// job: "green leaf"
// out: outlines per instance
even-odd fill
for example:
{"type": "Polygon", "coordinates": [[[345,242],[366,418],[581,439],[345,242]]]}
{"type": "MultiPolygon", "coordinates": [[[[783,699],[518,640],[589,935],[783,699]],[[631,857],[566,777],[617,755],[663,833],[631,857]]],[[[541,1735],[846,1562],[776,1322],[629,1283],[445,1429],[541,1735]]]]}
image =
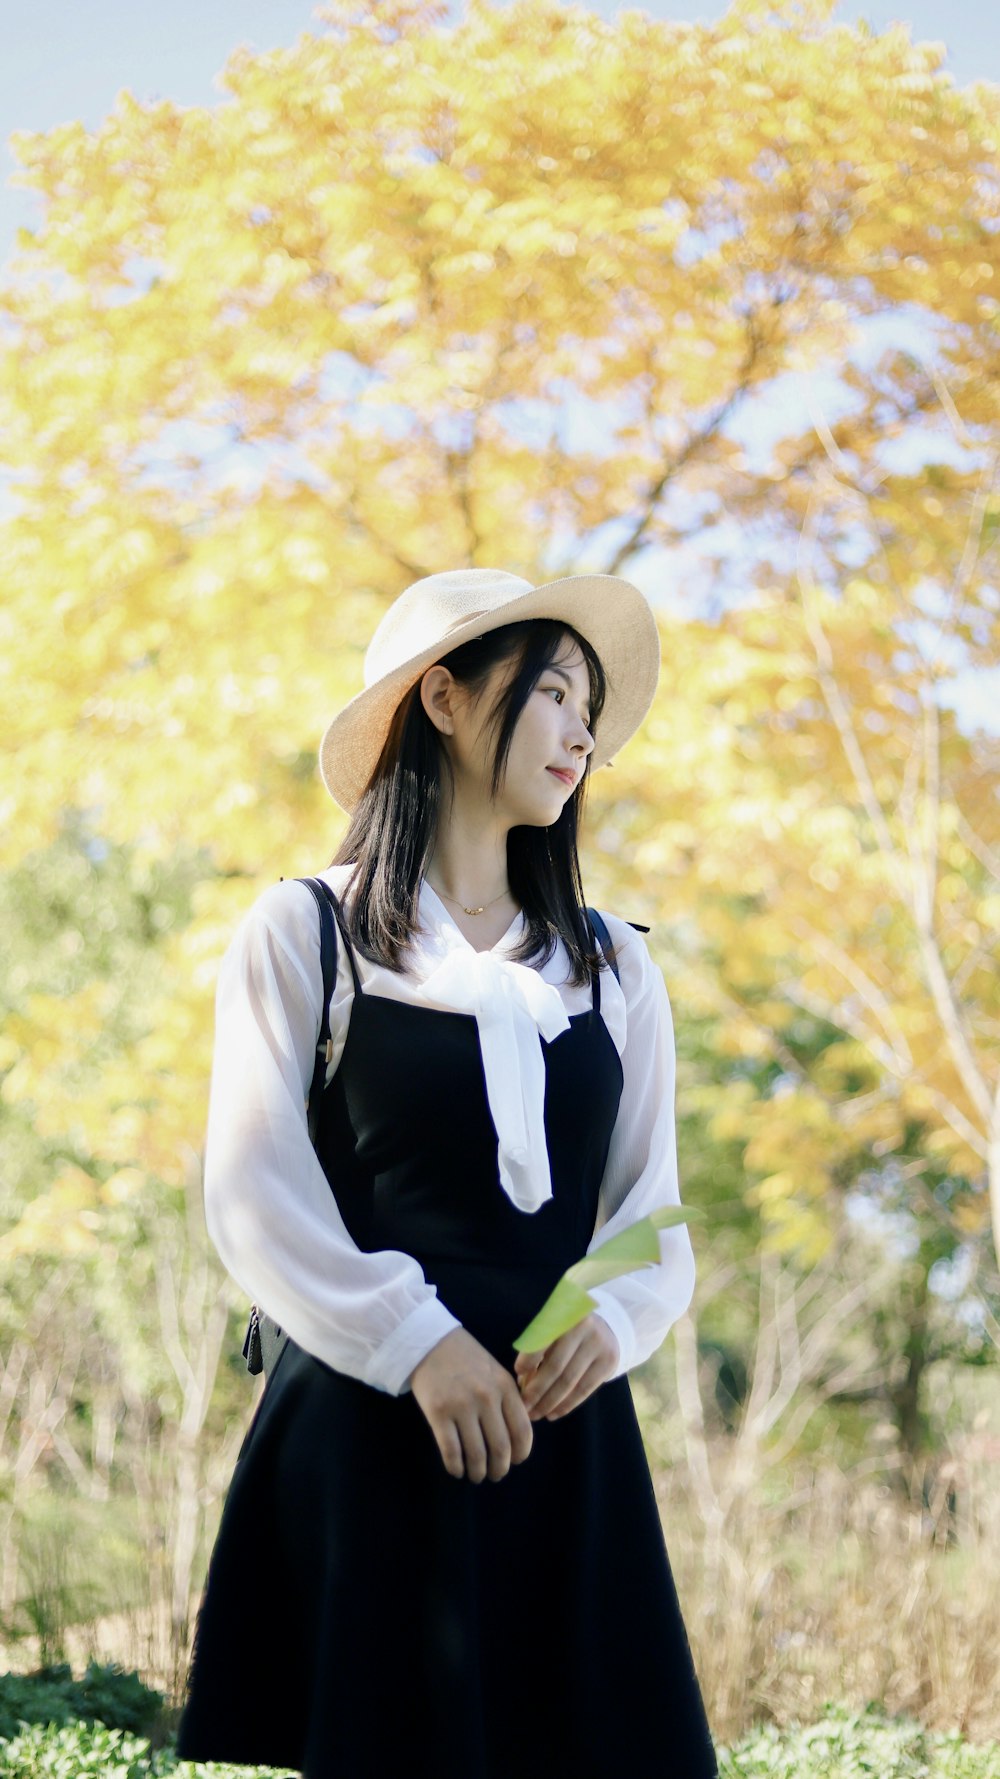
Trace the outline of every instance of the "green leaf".
{"type": "Polygon", "coordinates": [[[658,1263],[661,1257],[657,1230],[702,1218],[702,1210],[687,1206],[668,1206],[649,1215],[605,1242],[594,1252],[568,1268],[536,1316],[512,1344],[517,1351],[538,1352],[587,1316],[597,1306],[588,1289],[643,1266],[658,1263]]]}
{"type": "Polygon", "coordinates": [[[657,1229],[675,1226],[682,1223],[704,1220],[705,1212],[702,1207],[677,1205],[665,1207],[650,1214],[648,1219],[657,1229]]]}
{"type": "Polygon", "coordinates": [[[565,1274],[559,1281],[539,1312],[513,1344],[518,1351],[535,1352],[543,1349],[584,1318],[596,1307],[595,1301],[565,1274]]]}
{"type": "Polygon", "coordinates": [[[642,1219],[605,1242],[592,1254],[586,1256],[569,1268],[564,1276],[586,1290],[645,1264],[656,1264],[660,1259],[659,1239],[649,1217],[642,1219]]]}

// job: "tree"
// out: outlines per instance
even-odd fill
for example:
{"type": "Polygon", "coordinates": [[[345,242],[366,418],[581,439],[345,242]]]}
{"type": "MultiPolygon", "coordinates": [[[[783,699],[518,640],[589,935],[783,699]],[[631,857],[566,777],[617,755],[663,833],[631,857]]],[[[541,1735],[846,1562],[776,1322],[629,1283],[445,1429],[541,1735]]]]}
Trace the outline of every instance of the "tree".
{"type": "MultiPolygon", "coordinates": [[[[969,1252],[990,1294],[988,1187],[1000,1227],[997,741],[949,709],[949,679],[997,665],[998,93],[952,86],[938,47],[835,22],[828,0],[738,1],[717,25],[683,25],[624,11],[612,25],[554,0],[474,1],[453,29],[436,0],[339,0],[289,48],[231,56],[217,108],[141,107],[127,91],[93,134],[75,123],[12,141],[46,211],[0,275],[0,410],[11,512],[0,524],[3,915],[10,952],[0,1053],[4,1363],[0,1386],[8,1501],[42,1465],[83,1500],[132,1497],[139,1530],[169,1525],[174,1546],[151,1560],[180,1652],[199,1544],[231,1464],[226,1422],[243,1419],[246,1379],[197,1361],[203,1321],[218,1363],[234,1298],[205,1250],[195,1212],[217,962],[237,917],[267,882],[317,868],[343,831],[316,774],[316,744],[330,713],[362,683],[362,651],[385,604],[418,575],[467,563],[511,567],[536,581],[586,568],[635,578],[660,608],[665,673],[644,731],[591,789],[588,897],[652,924],[681,1039],[685,1183],[723,1213],[702,1287],[737,1438],[704,1498],[723,1510],[762,1441],[790,1451],[820,1406],[866,1391],[880,1350],[902,1445],[920,1443],[920,1374],[933,1348],[926,1288],[934,1260],[969,1252]],[[907,1210],[918,1235],[912,1290],[892,1311],[846,1273],[845,1209],[860,1194],[907,1210]],[[810,387],[810,421],[787,417],[769,454],[755,438],[792,378],[810,387]],[[847,1310],[864,1319],[863,1338],[838,1345],[847,1310]],[[737,1301],[732,1329],[711,1321],[719,1298],[737,1301]],[[820,1284],[843,1319],[832,1331],[820,1284]]],[[[692,1322],[678,1329],[679,1381],[691,1467],[706,1466],[692,1322]]],[[[9,1516],[2,1527],[6,1605],[21,1586],[9,1516]]]]}
{"type": "MultiPolygon", "coordinates": [[[[995,744],[963,732],[937,701],[943,666],[996,662],[997,598],[991,581],[997,372],[997,92],[952,87],[937,46],[832,23],[832,6],[738,2],[717,26],[662,23],[632,11],[611,24],[543,0],[494,11],[478,0],[451,31],[436,0],[340,1],[290,48],[230,58],[225,106],[141,108],[127,92],[93,135],[75,123],[13,142],[47,209],[37,236],[23,231],[1,289],[0,409],[17,508],[3,526],[6,862],[50,842],[72,806],[104,837],[155,859],[200,846],[218,874],[196,892],[192,923],[166,940],[164,995],[131,1059],[149,1097],[138,1119],[129,1068],[96,1087],[88,1111],[93,1156],[176,1184],[202,1113],[213,968],[233,919],[266,881],[313,867],[341,827],[315,777],[314,747],[329,713],[359,685],[361,649],[385,603],[418,574],[462,562],[503,563],[537,579],[585,566],[644,577],[645,553],[698,538],[706,556],[734,515],[761,562],[725,619],[664,623],[665,688],[641,741],[593,795],[603,820],[629,836],[621,860],[698,925],[701,963],[681,985],[726,1010],[719,1045],[772,1053],[789,1094],[752,1102],[731,1084],[717,1110],[744,1131],[752,1186],[776,1239],[822,1241],[827,1192],[863,1148],[891,1155],[912,1124],[956,1179],[955,1224],[979,1227],[989,1178],[1000,1208],[996,988],[988,957],[997,914],[995,744]],[[732,431],[789,373],[840,370],[850,409],[790,433],[761,467],[732,431]],[[918,309],[935,336],[929,362],[893,343],[878,361],[851,355],[863,325],[918,309]],[[935,610],[951,656],[918,660],[917,627],[935,610]],[[566,395],[602,423],[599,446],[571,439],[566,395]],[[795,1020],[827,1020],[831,1039],[805,1066],[795,1020]]],[[[46,1008],[19,1031],[23,1059],[6,1091],[65,1104],[65,1055],[45,1052],[46,1008]]],[[[102,998],[85,988],[69,1010],[81,1048],[101,1029],[102,998]]]]}

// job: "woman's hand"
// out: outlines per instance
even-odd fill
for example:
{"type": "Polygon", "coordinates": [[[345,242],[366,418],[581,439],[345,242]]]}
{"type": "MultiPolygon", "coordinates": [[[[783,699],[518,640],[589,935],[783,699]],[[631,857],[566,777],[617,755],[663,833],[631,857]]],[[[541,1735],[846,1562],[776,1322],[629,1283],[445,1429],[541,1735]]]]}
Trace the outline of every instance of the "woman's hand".
{"type": "Polygon", "coordinates": [[[467,1474],[470,1481],[502,1480],[513,1463],[521,1463],[529,1454],[534,1436],[514,1378],[465,1328],[456,1328],[437,1343],[411,1373],[411,1389],[432,1430],[447,1472],[458,1479],[467,1474]]]}
{"type": "Polygon", "coordinates": [[[618,1342],[610,1327],[597,1312],[593,1312],[539,1353],[518,1353],[514,1368],[521,1391],[521,1399],[532,1421],[542,1418],[554,1420],[574,1409],[615,1372],[619,1356],[618,1342]]]}

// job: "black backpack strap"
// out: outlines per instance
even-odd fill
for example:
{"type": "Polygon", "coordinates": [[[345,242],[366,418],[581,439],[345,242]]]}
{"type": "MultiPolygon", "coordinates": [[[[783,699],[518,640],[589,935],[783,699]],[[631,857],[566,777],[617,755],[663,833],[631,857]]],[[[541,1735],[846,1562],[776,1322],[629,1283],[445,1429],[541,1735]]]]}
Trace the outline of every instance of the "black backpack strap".
{"type": "MultiPolygon", "coordinates": [[[[337,971],[337,932],[332,893],[322,879],[303,878],[292,880],[305,883],[317,903],[320,925],[320,950],[323,991],[321,1018],[313,1073],[308,1096],[307,1119],[310,1138],[315,1148],[318,1131],[319,1108],[331,1053],[330,1006],[337,971]]],[[[255,1376],[263,1369],[269,1379],[289,1337],[255,1303],[252,1308],[243,1348],[248,1371],[255,1376]]]]}
{"type": "Polygon", "coordinates": [[[606,960],[616,977],[620,982],[620,973],[616,961],[612,955],[613,947],[609,930],[600,913],[593,907],[588,906],[586,911],[595,935],[599,941],[606,960]]]}
{"type": "Polygon", "coordinates": [[[309,877],[293,880],[304,883],[310,890],[319,909],[321,967],[323,987],[322,1011],[313,1075],[308,1097],[308,1123],[310,1138],[315,1146],[317,1132],[319,1107],[331,1054],[330,1005],[335,983],[337,964],[337,934],[336,923],[327,887],[321,880],[309,877]]]}
{"type": "MultiPolygon", "coordinates": [[[[620,982],[620,973],[616,962],[612,955],[613,945],[607,925],[596,908],[588,906],[586,911],[596,936],[602,948],[607,962],[620,982]]],[[[644,933],[650,931],[649,926],[628,922],[633,929],[644,933]]]]}

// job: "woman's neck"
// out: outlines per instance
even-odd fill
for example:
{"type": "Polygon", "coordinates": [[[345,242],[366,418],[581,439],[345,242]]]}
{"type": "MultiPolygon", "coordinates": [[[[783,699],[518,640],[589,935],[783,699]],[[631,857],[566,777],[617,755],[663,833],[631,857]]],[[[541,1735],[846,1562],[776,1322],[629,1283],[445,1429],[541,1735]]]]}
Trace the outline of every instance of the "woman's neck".
{"type": "Polygon", "coordinates": [[[455,809],[448,821],[441,823],[426,873],[432,887],[446,899],[468,908],[501,905],[502,899],[510,900],[507,859],[507,834],[493,823],[455,809]]]}

